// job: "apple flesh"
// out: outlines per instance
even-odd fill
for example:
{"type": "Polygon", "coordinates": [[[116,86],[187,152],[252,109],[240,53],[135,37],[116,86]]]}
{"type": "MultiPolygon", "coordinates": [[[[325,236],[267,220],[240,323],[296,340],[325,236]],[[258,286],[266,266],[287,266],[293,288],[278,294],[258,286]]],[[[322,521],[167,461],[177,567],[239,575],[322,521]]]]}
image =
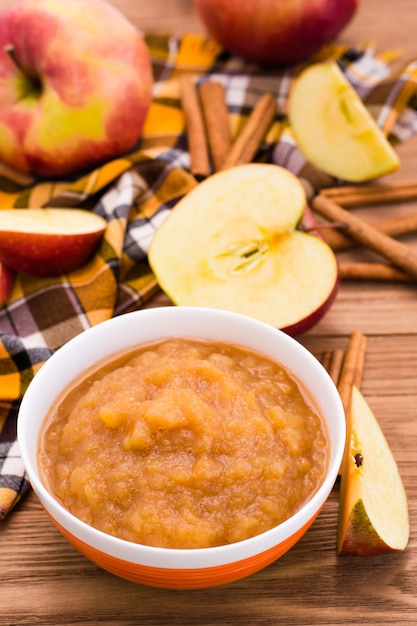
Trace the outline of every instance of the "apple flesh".
{"type": "Polygon", "coordinates": [[[334,39],[353,17],[359,5],[360,0],[195,0],[197,11],[209,35],[228,51],[248,60],[271,65],[291,64],[303,60],[334,39]]]}
{"type": "Polygon", "coordinates": [[[0,307],[4,305],[7,301],[13,289],[15,280],[15,274],[0,262],[0,307]]]}
{"type": "Polygon", "coordinates": [[[11,271],[27,273],[36,276],[52,276],[73,271],[83,265],[90,259],[97,247],[105,231],[107,224],[104,218],[89,211],[80,209],[6,209],[0,211],[0,262],[11,271]]]}
{"type": "Polygon", "coordinates": [[[0,15],[0,159],[13,168],[34,175],[54,178],[78,172],[126,152],[135,146],[140,136],[151,101],[153,80],[148,49],[138,30],[113,6],[104,0],[20,0],[3,9],[0,15]]]}
{"type": "Polygon", "coordinates": [[[306,158],[315,166],[330,175],[351,182],[361,182],[381,176],[397,169],[400,162],[396,153],[336,63],[327,62],[314,64],[303,71],[296,80],[289,97],[288,110],[289,122],[299,148],[306,158]]]}
{"type": "Polygon", "coordinates": [[[295,229],[303,214],[306,200],[302,185],[290,171],[276,165],[251,163],[216,173],[202,182],[178,202],[156,232],[150,244],[148,258],[159,285],[175,304],[212,307],[234,311],[259,319],[294,335],[304,332],[320,320],[337,294],[338,272],[335,254],[322,239],[312,234],[295,229]]]}
{"type": "Polygon", "coordinates": [[[352,397],[350,416],[350,428],[351,434],[342,468],[338,530],[338,554],[344,554],[370,556],[405,550],[409,539],[409,524],[407,498],[396,462],[380,427],[366,400],[358,389],[354,387],[352,397]]]}

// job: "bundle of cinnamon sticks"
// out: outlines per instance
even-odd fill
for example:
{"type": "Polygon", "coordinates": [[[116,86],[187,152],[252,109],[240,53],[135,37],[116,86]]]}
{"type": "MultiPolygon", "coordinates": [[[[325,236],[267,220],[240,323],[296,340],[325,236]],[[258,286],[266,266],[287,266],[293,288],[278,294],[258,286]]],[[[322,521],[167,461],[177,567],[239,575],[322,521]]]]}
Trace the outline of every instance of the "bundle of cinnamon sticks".
{"type": "Polygon", "coordinates": [[[251,162],[276,115],[277,104],[275,99],[270,92],[265,92],[259,99],[249,116],[245,125],[235,140],[232,139],[228,116],[228,110],[223,85],[215,81],[207,81],[198,85],[188,76],[182,76],[181,81],[181,100],[186,122],[191,171],[199,179],[207,177],[212,173],[232,167],[236,165],[251,162]]]}
{"type": "MultiPolygon", "coordinates": [[[[345,414],[347,426],[347,431],[349,432],[350,409],[351,405],[353,388],[355,387],[360,390],[362,382],[366,354],[367,338],[360,330],[354,330],[350,335],[346,350],[338,349],[324,352],[321,359],[322,364],[328,372],[337,388],[340,396],[345,414]]],[[[346,442],[345,455],[348,448],[348,438],[346,442]]],[[[339,473],[341,473],[341,467],[339,473]]]]}
{"type": "Polygon", "coordinates": [[[384,184],[349,186],[324,189],[311,201],[312,209],[338,227],[322,229],[322,236],[335,251],[345,250],[359,244],[363,245],[383,257],[384,262],[363,263],[359,262],[339,262],[339,270],[342,279],[409,282],[417,280],[417,251],[394,237],[417,232],[417,212],[381,219],[375,219],[369,222],[362,219],[347,209],[356,207],[417,199],[417,181],[401,181],[384,184]]]}

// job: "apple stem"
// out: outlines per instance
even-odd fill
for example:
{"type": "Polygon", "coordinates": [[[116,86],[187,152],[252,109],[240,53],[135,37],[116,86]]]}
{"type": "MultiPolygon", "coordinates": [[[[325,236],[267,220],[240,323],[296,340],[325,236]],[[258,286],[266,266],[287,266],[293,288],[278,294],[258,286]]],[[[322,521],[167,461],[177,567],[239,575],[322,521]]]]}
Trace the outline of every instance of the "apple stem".
{"type": "Polygon", "coordinates": [[[13,44],[4,44],[4,50],[9,57],[12,61],[17,69],[23,74],[27,82],[26,88],[23,95],[33,92],[36,94],[40,94],[42,90],[42,82],[38,74],[24,67],[21,63],[17,56],[15,48],[13,44]]]}
{"type": "Polygon", "coordinates": [[[17,68],[24,73],[25,73],[25,71],[17,57],[14,45],[12,44],[7,44],[4,46],[4,50],[17,68]]]}

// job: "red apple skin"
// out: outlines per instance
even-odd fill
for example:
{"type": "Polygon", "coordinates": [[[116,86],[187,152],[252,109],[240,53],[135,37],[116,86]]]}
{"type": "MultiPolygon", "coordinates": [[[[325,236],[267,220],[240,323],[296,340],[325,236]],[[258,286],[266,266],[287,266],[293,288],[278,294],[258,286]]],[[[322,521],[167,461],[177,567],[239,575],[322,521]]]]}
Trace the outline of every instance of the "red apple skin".
{"type": "Polygon", "coordinates": [[[84,265],[93,255],[102,237],[104,230],[79,234],[52,234],[20,232],[0,232],[0,260],[6,268],[15,272],[21,272],[36,276],[53,276],[70,272],[84,265]]]}
{"type": "Polygon", "coordinates": [[[334,39],[353,17],[359,6],[361,0],[195,0],[195,4],[200,17],[209,35],[228,51],[245,59],[267,65],[291,64],[303,60],[334,39]]]}
{"type": "Polygon", "coordinates": [[[322,304],[322,305],[305,318],[291,325],[280,329],[293,338],[295,338],[305,333],[316,325],[324,316],[331,307],[337,296],[340,285],[340,276],[338,272],[334,286],[327,299],[322,304]]]}
{"type": "Polygon", "coordinates": [[[15,169],[37,176],[54,178],[82,171],[131,150],[139,140],[152,97],[153,78],[148,49],[139,31],[112,5],[104,0],[18,0],[0,12],[0,159],[15,169]],[[19,65],[35,76],[39,86],[38,93],[26,93],[29,89],[23,73],[3,48],[12,45],[19,65]]]}
{"type": "Polygon", "coordinates": [[[371,556],[377,556],[385,554],[390,554],[399,551],[387,544],[381,539],[371,524],[362,500],[360,499],[355,505],[351,512],[344,541],[338,552],[340,555],[371,556]]]}
{"type": "Polygon", "coordinates": [[[0,262],[0,307],[4,305],[7,301],[13,289],[15,281],[15,274],[9,269],[0,262]]]}
{"type": "MultiPolygon", "coordinates": [[[[341,280],[339,271],[338,270],[334,286],[327,299],[323,302],[321,306],[305,318],[291,325],[281,329],[285,333],[295,338],[305,333],[317,324],[324,316],[331,307],[337,296],[339,291],[341,280]]],[[[309,230],[311,233],[325,241],[309,205],[306,205],[303,217],[301,221],[303,228],[309,230]]]]}

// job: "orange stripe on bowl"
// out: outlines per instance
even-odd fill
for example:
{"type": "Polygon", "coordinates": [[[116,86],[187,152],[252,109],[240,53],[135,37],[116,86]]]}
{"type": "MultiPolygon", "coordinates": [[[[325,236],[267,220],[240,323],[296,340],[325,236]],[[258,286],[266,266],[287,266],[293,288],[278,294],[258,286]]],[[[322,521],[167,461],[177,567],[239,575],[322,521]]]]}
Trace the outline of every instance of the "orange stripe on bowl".
{"type": "Polygon", "coordinates": [[[178,568],[162,568],[132,563],[107,554],[90,546],[70,533],[51,517],[53,522],[65,538],[81,553],[91,561],[105,570],[119,577],[138,583],[154,587],[180,590],[206,588],[228,583],[244,578],[264,568],[276,560],[289,550],[302,536],[315,520],[315,516],[293,535],[283,542],[259,554],[231,563],[222,565],[196,569],[178,568]]]}

